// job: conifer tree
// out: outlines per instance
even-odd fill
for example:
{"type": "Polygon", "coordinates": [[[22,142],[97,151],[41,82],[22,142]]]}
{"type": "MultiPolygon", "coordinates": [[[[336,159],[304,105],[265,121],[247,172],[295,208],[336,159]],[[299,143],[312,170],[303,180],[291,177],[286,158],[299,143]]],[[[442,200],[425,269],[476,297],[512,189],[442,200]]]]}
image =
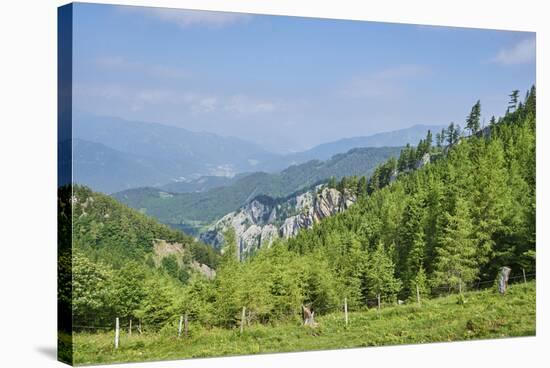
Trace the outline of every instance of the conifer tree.
{"type": "Polygon", "coordinates": [[[383,298],[390,300],[394,299],[401,287],[401,281],[395,277],[395,266],[391,258],[387,252],[382,242],[379,242],[375,250],[370,254],[369,254],[367,266],[366,281],[367,297],[373,299],[379,295],[383,298]]]}
{"type": "Polygon", "coordinates": [[[446,132],[446,136],[447,144],[450,146],[454,145],[456,143],[455,140],[455,134],[456,136],[455,130],[455,126],[454,122],[451,122],[448,127],[445,131],[446,132]]]}
{"type": "Polygon", "coordinates": [[[519,90],[513,90],[511,94],[509,95],[510,99],[508,106],[508,108],[515,111],[517,109],[518,105],[519,94],[519,90]]]}
{"type": "Polygon", "coordinates": [[[470,212],[467,203],[464,199],[457,197],[454,202],[454,207],[451,213],[447,212],[445,215],[445,223],[436,252],[436,258],[434,268],[434,281],[435,285],[446,286],[457,291],[460,288],[464,289],[465,284],[473,281],[477,277],[478,271],[477,254],[472,234],[473,230],[473,225],[470,216],[470,212]]]}
{"type": "Polygon", "coordinates": [[[357,195],[359,196],[366,195],[367,193],[367,181],[365,176],[363,176],[358,180],[357,187],[357,195]]]}
{"type": "Polygon", "coordinates": [[[481,107],[480,100],[478,100],[474,105],[471,110],[470,114],[468,116],[466,122],[466,128],[471,131],[470,132],[471,134],[475,134],[480,129],[480,125],[481,107]]]}

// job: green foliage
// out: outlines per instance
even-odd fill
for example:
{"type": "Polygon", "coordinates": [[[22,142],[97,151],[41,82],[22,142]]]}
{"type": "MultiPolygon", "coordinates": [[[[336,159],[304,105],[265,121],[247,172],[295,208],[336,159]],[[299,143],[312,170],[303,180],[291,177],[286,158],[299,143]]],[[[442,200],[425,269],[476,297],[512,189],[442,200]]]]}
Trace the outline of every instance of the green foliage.
{"type": "Polygon", "coordinates": [[[112,285],[113,275],[112,269],[105,265],[99,262],[92,262],[84,256],[74,252],[72,259],[72,303],[73,319],[76,325],[83,324],[87,326],[91,326],[104,323],[112,314],[114,308],[113,303],[113,289],[112,285]]]}
{"type": "MultiPolygon", "coordinates": [[[[224,234],[225,246],[220,260],[200,243],[119,204],[109,197],[94,194],[84,188],[77,188],[74,224],[75,245],[78,251],[72,261],[76,321],[104,323],[116,316],[139,319],[152,329],[164,327],[169,332],[179,315],[186,313],[202,327],[215,328],[222,327],[233,328],[240,323],[242,308],[246,308],[246,322],[264,324],[297,323],[302,305],[310,306],[319,317],[340,311],[345,297],[351,311],[360,313],[369,301],[380,295],[384,301],[393,302],[397,298],[415,300],[417,285],[423,300],[438,294],[442,287],[447,290],[466,289],[475,282],[493,280],[496,270],[504,264],[516,271],[522,268],[534,271],[536,254],[535,167],[535,144],[536,99],[534,87],[523,103],[483,131],[461,139],[460,129],[452,123],[439,137],[446,136],[448,147],[432,147],[431,131],[415,148],[409,145],[402,150],[399,159],[390,159],[376,168],[369,179],[355,175],[328,182],[331,187],[358,194],[358,201],[344,212],[326,218],[291,239],[277,241],[270,247],[262,247],[254,256],[241,260],[235,234],[232,230],[224,234]],[[192,258],[163,257],[157,270],[151,257],[153,240],[158,238],[181,243],[192,258]],[[180,275],[181,270],[187,271],[198,251],[202,259],[218,266],[214,280],[206,280],[195,273],[180,275]],[[426,155],[430,156],[429,164],[421,166],[417,161],[426,155]]],[[[469,330],[475,337],[484,321],[471,321],[469,330]]],[[[60,268],[71,268],[70,262],[64,258],[60,268]]],[[[471,120],[478,119],[476,107],[471,120]]],[[[467,303],[458,307],[469,308],[471,300],[467,303]]]]}
{"type": "Polygon", "coordinates": [[[472,134],[476,133],[480,128],[480,127],[481,105],[479,99],[474,105],[472,108],[470,113],[467,118],[466,123],[466,128],[469,129],[472,134]]]}
{"type": "Polygon", "coordinates": [[[382,242],[380,242],[374,251],[369,255],[367,263],[366,284],[367,296],[372,299],[376,298],[380,296],[385,299],[392,301],[400,290],[402,282],[395,277],[395,267],[391,259],[382,242]]]}
{"type": "Polygon", "coordinates": [[[443,228],[441,237],[439,241],[439,246],[436,251],[433,279],[434,284],[438,286],[447,286],[451,289],[459,289],[464,283],[468,283],[472,281],[476,278],[478,270],[478,260],[476,256],[476,250],[473,239],[473,225],[466,202],[461,198],[456,198],[453,211],[452,213],[446,213],[443,222],[443,228]]]}
{"type": "Polygon", "coordinates": [[[523,336],[533,336],[536,332],[536,308],[535,283],[511,285],[505,298],[490,290],[466,293],[467,303],[459,306],[456,295],[422,302],[421,309],[414,303],[382,308],[379,313],[372,309],[349,313],[349,325],[345,327],[343,314],[341,309],[325,315],[316,315],[315,319],[321,326],[316,329],[305,328],[295,321],[282,321],[271,325],[252,324],[246,327],[242,336],[233,329],[203,328],[191,321],[190,336],[185,339],[176,339],[177,328],[174,324],[164,334],[147,331],[129,336],[122,330],[120,348],[113,349],[113,332],[89,333],[77,333],[74,337],[74,354],[75,364],[82,365],[137,361],[144,361],[283,352],[404,344],[410,344],[523,336]]]}
{"type": "Polygon", "coordinates": [[[160,239],[183,244],[192,254],[194,259],[211,267],[216,266],[218,256],[212,248],[204,244],[198,242],[193,238],[162,224],[151,218],[131,209],[108,196],[93,192],[88,188],[80,186],[74,186],[73,193],[73,244],[80,250],[94,259],[101,259],[117,268],[122,266],[128,259],[142,261],[144,257],[152,251],[154,239],[160,239]]]}

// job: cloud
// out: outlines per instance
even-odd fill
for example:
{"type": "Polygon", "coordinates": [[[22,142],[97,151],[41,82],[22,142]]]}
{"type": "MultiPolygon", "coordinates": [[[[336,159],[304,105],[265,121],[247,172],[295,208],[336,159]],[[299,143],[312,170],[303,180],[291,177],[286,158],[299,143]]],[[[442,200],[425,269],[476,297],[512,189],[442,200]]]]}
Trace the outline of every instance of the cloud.
{"type": "Polygon", "coordinates": [[[130,88],[117,84],[98,84],[94,85],[75,85],[74,93],[78,100],[89,104],[92,100],[98,100],[108,104],[126,108],[130,111],[140,111],[151,107],[155,108],[171,106],[177,106],[182,112],[186,111],[194,115],[213,113],[230,113],[236,116],[270,113],[276,110],[278,105],[270,101],[240,94],[225,96],[217,96],[212,94],[156,88],[130,88]]]}
{"type": "Polygon", "coordinates": [[[536,55],[536,42],[535,38],[529,38],[520,41],[511,47],[502,49],[490,60],[491,62],[503,65],[510,65],[530,63],[535,61],[536,55]]]}
{"type": "Polygon", "coordinates": [[[276,105],[271,102],[258,100],[247,96],[241,95],[234,95],[228,99],[225,105],[225,110],[239,114],[253,114],[267,112],[271,112],[276,109],[276,105]]]}
{"type": "Polygon", "coordinates": [[[190,77],[191,73],[187,70],[182,68],[156,64],[147,64],[135,61],[131,61],[119,56],[103,56],[96,59],[96,65],[101,68],[108,69],[116,69],[135,72],[144,73],[153,77],[171,79],[184,79],[190,77]]]}
{"type": "Polygon", "coordinates": [[[195,26],[205,26],[215,28],[220,28],[231,25],[248,21],[252,16],[248,14],[225,12],[208,11],[200,10],[190,10],[167,8],[143,7],[120,7],[124,12],[140,13],[151,18],[178,25],[179,27],[184,28],[195,26]]]}
{"type": "Polygon", "coordinates": [[[357,76],[347,82],[342,90],[342,94],[347,97],[366,98],[373,98],[394,97],[403,93],[405,84],[411,80],[429,75],[431,71],[426,67],[415,65],[404,64],[357,76]]]}

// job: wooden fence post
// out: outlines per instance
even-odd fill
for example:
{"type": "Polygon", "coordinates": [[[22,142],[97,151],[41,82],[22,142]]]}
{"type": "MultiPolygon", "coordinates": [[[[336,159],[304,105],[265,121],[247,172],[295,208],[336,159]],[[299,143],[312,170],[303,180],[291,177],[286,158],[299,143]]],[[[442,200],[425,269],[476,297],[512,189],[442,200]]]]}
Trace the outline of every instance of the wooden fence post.
{"type": "Polygon", "coordinates": [[[178,338],[182,337],[181,336],[183,321],[183,315],[180,316],[180,317],[178,329],[178,338]]]}
{"type": "Polygon", "coordinates": [[[462,294],[462,281],[463,280],[459,279],[459,294],[462,294]]]}
{"type": "Polygon", "coordinates": [[[381,305],[380,298],[380,294],[377,294],[378,309],[378,313],[380,313],[381,305]]]}
{"type": "Polygon", "coordinates": [[[119,337],[120,331],[119,318],[117,317],[116,316],[115,334],[115,349],[118,349],[119,343],[119,337]]]}
{"type": "Polygon", "coordinates": [[[347,298],[345,298],[344,301],[344,306],[345,320],[345,324],[347,327],[348,323],[348,313],[347,298]]]}
{"type": "Polygon", "coordinates": [[[244,324],[246,316],[246,307],[243,307],[242,312],[240,328],[240,333],[242,334],[244,330],[244,324]]]}
{"type": "Polygon", "coordinates": [[[188,335],[188,314],[186,311],[184,321],[184,334],[187,339],[188,335]]]}
{"type": "Polygon", "coordinates": [[[132,319],[129,319],[129,328],[128,333],[129,331],[129,336],[133,335],[132,334],[132,319]]]}
{"type": "Polygon", "coordinates": [[[522,268],[524,283],[525,284],[527,283],[525,270],[526,269],[522,268]]]}
{"type": "Polygon", "coordinates": [[[421,306],[420,295],[419,291],[419,287],[417,283],[416,286],[417,302],[420,307],[421,306]]]}

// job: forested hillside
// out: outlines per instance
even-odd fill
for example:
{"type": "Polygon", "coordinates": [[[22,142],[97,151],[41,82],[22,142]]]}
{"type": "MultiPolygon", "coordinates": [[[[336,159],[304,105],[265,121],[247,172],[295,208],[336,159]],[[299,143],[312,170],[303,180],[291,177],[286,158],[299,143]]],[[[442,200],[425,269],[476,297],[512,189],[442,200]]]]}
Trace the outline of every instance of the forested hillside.
{"type": "Polygon", "coordinates": [[[254,173],[238,178],[235,182],[228,186],[216,188],[200,193],[172,193],[156,188],[138,188],[113,194],[113,197],[133,208],[138,209],[156,218],[163,223],[182,229],[191,234],[196,234],[198,230],[227,214],[236,210],[256,197],[262,195],[270,196],[275,198],[286,197],[298,191],[327,180],[331,177],[339,178],[350,175],[370,175],[378,164],[399,153],[400,147],[382,147],[380,148],[365,148],[353,149],[346,153],[333,156],[329,161],[310,161],[304,164],[291,166],[278,174],[270,174],[263,172],[254,173]]]}
{"type": "MultiPolygon", "coordinates": [[[[72,291],[73,324],[86,326],[104,323],[112,320],[112,315],[116,314],[130,318],[139,316],[151,307],[149,303],[157,303],[158,292],[167,288],[174,290],[180,288],[192,278],[204,279],[202,270],[216,268],[219,256],[212,248],[155,220],[127,207],[110,197],[81,186],[74,186],[70,199],[71,205],[63,208],[72,210],[72,246],[72,263],[69,250],[61,247],[60,262],[60,275],[69,276],[72,269],[72,281],[66,280],[64,289],[60,290],[60,300],[69,304],[72,291]],[[72,290],[65,289],[72,285],[72,290]]],[[[68,215],[62,212],[62,216],[68,215]]]]}
{"type": "MultiPolygon", "coordinates": [[[[231,253],[235,245],[229,240],[213,289],[218,296],[213,303],[218,314],[209,323],[233,324],[238,318],[240,309],[245,305],[255,320],[262,322],[297,317],[302,304],[309,305],[320,314],[337,310],[345,297],[351,310],[374,304],[377,297],[387,302],[416,297],[416,286],[421,297],[438,295],[443,292],[462,292],[476,286],[478,282],[493,282],[500,267],[509,266],[516,275],[523,269],[532,274],[535,266],[535,90],[533,86],[524,102],[512,101],[505,115],[484,128],[480,127],[480,103],[475,104],[465,126],[470,135],[462,134],[455,124],[437,134],[437,141],[434,145],[430,134],[415,147],[404,148],[398,160],[392,159],[380,166],[368,181],[345,179],[336,185],[354,187],[359,193],[359,201],[346,211],[323,220],[311,229],[303,231],[287,241],[277,241],[269,248],[263,248],[254,256],[241,263],[235,261],[231,253]]],[[[207,315],[198,315],[206,321],[207,315]]]]}
{"type": "MultiPolygon", "coordinates": [[[[197,327],[235,327],[241,319],[242,307],[246,308],[246,322],[266,324],[301,319],[301,305],[309,306],[319,315],[339,311],[345,298],[351,311],[364,309],[376,304],[378,297],[384,303],[395,303],[398,299],[427,298],[450,292],[462,293],[482,283],[490,286],[502,266],[511,267],[513,276],[523,269],[529,274],[535,271],[535,146],[536,96],[534,86],[522,103],[513,98],[505,115],[483,128],[479,126],[481,103],[476,103],[466,121],[467,134],[462,134],[455,124],[437,133],[434,145],[431,131],[416,147],[407,146],[398,157],[381,164],[369,179],[348,177],[328,184],[358,194],[357,202],[341,213],[323,219],[309,230],[302,230],[293,238],[275,241],[271,247],[263,247],[253,256],[239,263],[234,233],[230,230],[224,235],[225,245],[213,281],[201,276],[180,277],[172,271],[175,260],[162,262],[161,269],[151,260],[145,270],[141,264],[114,261],[118,259],[141,259],[150,249],[152,239],[159,237],[169,241],[185,243],[185,248],[205,250],[198,243],[116,203],[113,199],[95,194],[84,188],[77,188],[74,221],[76,253],[73,259],[75,320],[89,322],[111,321],[116,317],[141,319],[152,329],[173,326],[179,315],[188,314],[197,327]],[[119,219],[110,224],[111,216],[119,219]],[[109,300],[105,305],[97,301],[109,300]]],[[[211,262],[208,253],[201,262],[211,262]]],[[[192,251],[194,258],[202,257],[192,251]]]]}

